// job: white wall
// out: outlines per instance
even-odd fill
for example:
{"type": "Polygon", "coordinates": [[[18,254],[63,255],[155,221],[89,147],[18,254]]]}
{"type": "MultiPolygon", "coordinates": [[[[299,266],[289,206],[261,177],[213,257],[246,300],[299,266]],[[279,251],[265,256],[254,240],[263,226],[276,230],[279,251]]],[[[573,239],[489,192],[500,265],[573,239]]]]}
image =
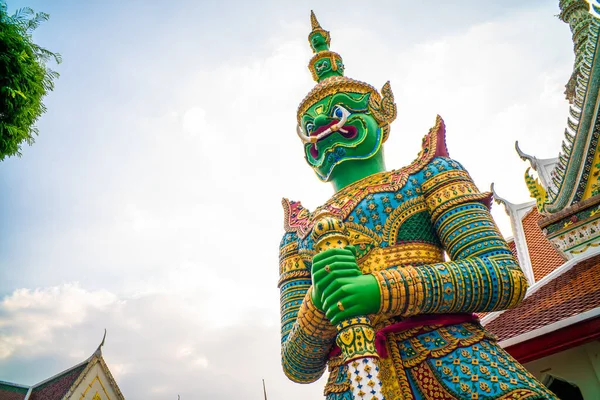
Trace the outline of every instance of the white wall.
{"type": "Polygon", "coordinates": [[[525,367],[537,378],[541,380],[545,374],[549,374],[558,377],[575,384],[580,388],[585,400],[596,400],[600,398],[600,343],[596,341],[534,361],[524,364],[525,367]]]}

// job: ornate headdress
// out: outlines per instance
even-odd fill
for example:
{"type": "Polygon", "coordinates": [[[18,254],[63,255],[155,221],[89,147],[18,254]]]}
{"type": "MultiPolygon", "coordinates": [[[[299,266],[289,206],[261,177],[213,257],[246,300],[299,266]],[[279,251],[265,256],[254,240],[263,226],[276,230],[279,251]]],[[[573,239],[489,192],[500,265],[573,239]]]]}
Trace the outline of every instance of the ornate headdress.
{"type": "Polygon", "coordinates": [[[396,106],[389,81],[384,85],[380,93],[372,86],[364,82],[358,81],[344,76],[344,66],[342,57],[338,54],[329,50],[331,38],[330,33],[321,27],[313,11],[311,11],[311,22],[312,30],[308,37],[312,49],[315,54],[311,59],[308,66],[314,80],[318,83],[305,97],[299,105],[297,114],[298,122],[303,114],[316,102],[328,96],[341,92],[366,93],[370,94],[369,109],[381,127],[384,133],[383,139],[386,140],[389,133],[389,125],[396,117],[396,106]]]}

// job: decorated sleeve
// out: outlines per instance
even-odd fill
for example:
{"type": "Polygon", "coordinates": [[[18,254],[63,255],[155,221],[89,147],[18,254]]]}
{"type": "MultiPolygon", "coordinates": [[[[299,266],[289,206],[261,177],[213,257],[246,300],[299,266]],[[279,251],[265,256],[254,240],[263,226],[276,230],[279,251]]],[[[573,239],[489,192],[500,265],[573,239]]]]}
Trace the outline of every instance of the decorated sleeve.
{"type": "Polygon", "coordinates": [[[396,315],[409,316],[418,314],[483,312],[501,310],[516,306],[525,296],[527,281],[491,216],[488,207],[492,196],[488,193],[480,193],[468,174],[458,162],[445,157],[437,157],[423,172],[422,190],[436,231],[451,261],[431,265],[405,266],[374,273],[379,283],[381,291],[381,312],[396,315]]]}
{"type": "Polygon", "coordinates": [[[323,312],[317,309],[312,302],[311,297],[312,288],[311,284],[310,267],[305,264],[298,254],[298,238],[296,233],[289,232],[284,235],[280,248],[280,277],[279,281],[281,308],[282,364],[285,374],[293,381],[303,383],[312,382],[320,378],[325,369],[329,351],[334,343],[336,331],[326,318],[323,312]]]}

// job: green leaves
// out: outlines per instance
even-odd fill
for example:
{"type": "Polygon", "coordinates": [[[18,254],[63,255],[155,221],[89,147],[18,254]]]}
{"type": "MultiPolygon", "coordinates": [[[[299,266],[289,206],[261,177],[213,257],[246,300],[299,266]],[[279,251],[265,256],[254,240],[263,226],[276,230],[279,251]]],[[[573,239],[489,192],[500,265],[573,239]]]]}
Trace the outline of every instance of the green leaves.
{"type": "Polygon", "coordinates": [[[47,67],[46,63],[51,60],[57,63],[61,62],[60,55],[52,52],[34,43],[31,34],[43,22],[49,20],[49,15],[45,13],[36,13],[29,7],[20,8],[12,15],[8,15],[6,2],[0,0],[0,162],[6,157],[15,155],[20,156],[22,143],[32,144],[38,132],[35,123],[46,110],[42,101],[49,91],[54,90],[54,81],[59,77],[58,73],[47,67]]]}
{"type": "Polygon", "coordinates": [[[18,94],[20,96],[24,99],[26,99],[26,96],[19,90],[15,90],[9,87],[4,87],[0,90],[4,91],[10,96],[14,99],[18,94]]]}

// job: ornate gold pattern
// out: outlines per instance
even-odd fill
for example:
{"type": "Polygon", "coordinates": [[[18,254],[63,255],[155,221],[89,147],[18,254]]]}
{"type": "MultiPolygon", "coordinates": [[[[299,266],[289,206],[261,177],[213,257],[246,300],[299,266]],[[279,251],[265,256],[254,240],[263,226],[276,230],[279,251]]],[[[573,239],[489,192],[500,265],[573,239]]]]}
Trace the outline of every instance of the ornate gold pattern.
{"type": "Polygon", "coordinates": [[[351,390],[351,386],[347,376],[341,377],[340,374],[346,370],[341,368],[344,363],[341,355],[334,357],[330,358],[328,362],[328,367],[329,375],[327,383],[324,389],[324,395],[326,396],[333,393],[342,393],[351,390]]]}
{"type": "Polygon", "coordinates": [[[349,237],[354,245],[366,244],[370,244],[381,245],[382,239],[380,235],[372,230],[360,224],[349,222],[345,223],[348,233],[349,237]]]}
{"type": "Polygon", "coordinates": [[[437,219],[437,217],[452,205],[464,202],[473,199],[482,199],[489,197],[489,193],[482,196],[473,182],[459,182],[445,185],[426,195],[426,202],[432,214],[432,219],[437,219]]]}
{"type": "Polygon", "coordinates": [[[394,97],[389,80],[387,81],[382,88],[381,92],[382,94],[382,98],[378,98],[375,96],[371,96],[369,100],[369,108],[375,119],[382,125],[388,125],[396,119],[397,113],[397,108],[394,101],[394,97]]]}
{"type": "Polygon", "coordinates": [[[282,275],[281,276],[278,281],[278,287],[279,287],[285,282],[292,279],[306,277],[310,277],[310,271],[306,270],[304,271],[299,271],[289,272],[282,275]]]}
{"type": "MultiPolygon", "coordinates": [[[[95,376],[93,379],[82,393],[79,400],[83,400],[86,396],[88,392],[93,386],[95,382],[98,382],[107,399],[110,400],[110,396],[109,396],[105,386],[99,376],[95,376]]],[[[92,400],[99,399],[101,398],[98,391],[97,390],[92,400]]]]}
{"type": "Polygon", "coordinates": [[[471,181],[471,177],[466,170],[449,170],[433,175],[432,177],[421,184],[421,187],[424,192],[431,192],[437,188],[435,187],[441,186],[449,182],[454,181],[471,181]]]}
{"type": "Polygon", "coordinates": [[[412,264],[433,264],[442,262],[444,259],[444,254],[441,248],[432,244],[414,242],[416,243],[405,243],[384,248],[380,247],[376,247],[364,257],[358,260],[359,265],[363,274],[370,273],[398,266],[404,266],[412,264]]]}
{"type": "Polygon", "coordinates": [[[319,77],[318,77],[315,65],[317,61],[324,59],[329,59],[331,66],[332,70],[336,71],[338,69],[338,65],[337,60],[343,65],[343,60],[341,56],[337,53],[332,51],[322,51],[317,53],[313,56],[309,62],[308,67],[311,73],[313,80],[318,81],[319,77]]]}
{"type": "Polygon", "coordinates": [[[343,92],[348,93],[368,93],[379,101],[381,101],[381,96],[374,87],[367,83],[343,76],[332,76],[318,83],[305,97],[301,102],[297,111],[297,121],[300,126],[302,116],[312,105],[328,96],[343,92]]]}
{"type": "Polygon", "coordinates": [[[319,336],[324,335],[327,337],[335,337],[336,329],[327,319],[324,313],[315,307],[311,297],[312,287],[311,287],[306,294],[305,301],[303,301],[298,314],[298,324],[303,331],[309,335],[319,336]]]}
{"type": "Polygon", "coordinates": [[[397,235],[399,227],[410,217],[419,212],[427,210],[427,206],[423,196],[419,196],[408,200],[392,211],[383,228],[383,235],[388,238],[388,243],[396,243],[398,239],[397,235]]]}
{"type": "Polygon", "coordinates": [[[312,382],[322,375],[327,358],[327,354],[335,340],[336,332],[336,328],[330,324],[326,318],[324,313],[318,310],[314,305],[311,298],[312,288],[308,288],[299,310],[297,320],[289,333],[288,340],[282,344],[282,364],[284,371],[288,377],[296,382],[305,383],[312,382]],[[300,364],[304,363],[314,366],[314,369],[306,370],[300,370],[293,368],[300,363],[297,358],[305,348],[310,348],[316,350],[311,352],[310,356],[304,356],[300,364]]]}
{"type": "Polygon", "coordinates": [[[337,345],[342,349],[344,363],[357,359],[368,357],[379,358],[375,346],[375,331],[369,319],[365,317],[357,317],[344,321],[337,326],[338,333],[336,341],[337,345]]]}
{"type": "Polygon", "coordinates": [[[455,396],[451,395],[440,383],[427,363],[420,363],[413,372],[413,375],[417,378],[416,382],[421,392],[427,395],[427,398],[435,399],[454,400],[458,400],[455,396]]]}

